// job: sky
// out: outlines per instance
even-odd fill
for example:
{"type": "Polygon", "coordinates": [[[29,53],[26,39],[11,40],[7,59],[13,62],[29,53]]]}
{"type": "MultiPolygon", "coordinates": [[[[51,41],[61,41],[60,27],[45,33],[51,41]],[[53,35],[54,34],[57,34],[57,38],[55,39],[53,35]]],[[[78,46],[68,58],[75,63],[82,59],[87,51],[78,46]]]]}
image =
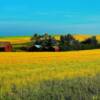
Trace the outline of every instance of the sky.
{"type": "Polygon", "coordinates": [[[59,34],[64,33],[72,33],[76,34],[80,33],[85,34],[99,34],[100,32],[100,0],[0,0],[0,35],[7,35],[5,36],[12,35],[31,35],[34,33],[46,33],[44,32],[53,33],[51,34],[55,33],[59,34]]]}

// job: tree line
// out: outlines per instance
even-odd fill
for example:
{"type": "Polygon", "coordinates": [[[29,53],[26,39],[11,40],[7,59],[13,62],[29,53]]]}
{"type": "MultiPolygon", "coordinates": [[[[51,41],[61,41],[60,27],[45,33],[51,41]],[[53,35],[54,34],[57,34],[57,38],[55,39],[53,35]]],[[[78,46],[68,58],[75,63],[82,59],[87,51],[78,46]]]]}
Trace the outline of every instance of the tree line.
{"type": "Polygon", "coordinates": [[[34,34],[31,38],[31,43],[32,45],[26,49],[29,51],[63,51],[78,50],[82,50],[93,49],[100,48],[100,45],[96,38],[96,36],[93,36],[82,41],[76,40],[73,35],[69,34],[64,35],[60,35],[60,39],[59,40],[55,39],[55,37],[46,33],[42,35],[35,33],[37,34],[34,34]]]}

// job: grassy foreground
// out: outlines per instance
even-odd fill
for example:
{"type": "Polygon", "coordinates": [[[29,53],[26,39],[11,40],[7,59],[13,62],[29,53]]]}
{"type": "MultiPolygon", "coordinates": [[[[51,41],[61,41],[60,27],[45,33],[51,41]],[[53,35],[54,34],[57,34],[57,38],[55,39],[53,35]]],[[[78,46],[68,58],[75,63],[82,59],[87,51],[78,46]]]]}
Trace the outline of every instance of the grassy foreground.
{"type": "Polygon", "coordinates": [[[37,52],[31,53],[22,52],[4,53],[0,53],[0,100],[100,100],[100,54],[100,50],[87,50],[85,51],[63,52],[49,52],[35,53],[37,52]]]}

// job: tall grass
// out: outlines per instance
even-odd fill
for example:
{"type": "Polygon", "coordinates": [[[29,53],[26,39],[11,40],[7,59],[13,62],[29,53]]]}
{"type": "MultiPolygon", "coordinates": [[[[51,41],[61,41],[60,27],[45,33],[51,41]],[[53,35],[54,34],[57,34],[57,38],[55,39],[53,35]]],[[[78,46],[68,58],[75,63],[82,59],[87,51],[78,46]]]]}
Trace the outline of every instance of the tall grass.
{"type": "Polygon", "coordinates": [[[80,77],[72,79],[68,79],[58,80],[59,79],[51,80],[46,80],[41,82],[37,85],[35,86],[31,84],[27,84],[27,85],[18,89],[16,85],[13,84],[11,88],[11,91],[2,95],[0,100],[100,100],[100,75],[97,75],[97,76],[90,78],[92,77],[80,77]]]}

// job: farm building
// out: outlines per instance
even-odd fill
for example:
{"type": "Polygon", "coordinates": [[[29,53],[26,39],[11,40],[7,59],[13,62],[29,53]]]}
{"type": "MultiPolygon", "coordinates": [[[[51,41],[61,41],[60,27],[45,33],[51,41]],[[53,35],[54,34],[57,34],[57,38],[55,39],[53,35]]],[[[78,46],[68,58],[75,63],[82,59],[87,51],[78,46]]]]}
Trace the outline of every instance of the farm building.
{"type": "Polygon", "coordinates": [[[0,42],[0,52],[11,52],[12,50],[12,46],[10,42],[0,42]]]}
{"type": "Polygon", "coordinates": [[[34,46],[30,46],[27,50],[32,52],[33,51],[50,51],[48,52],[52,51],[50,52],[54,51],[56,52],[60,51],[60,48],[57,46],[44,46],[44,47],[40,45],[32,45],[34,46]]]}

